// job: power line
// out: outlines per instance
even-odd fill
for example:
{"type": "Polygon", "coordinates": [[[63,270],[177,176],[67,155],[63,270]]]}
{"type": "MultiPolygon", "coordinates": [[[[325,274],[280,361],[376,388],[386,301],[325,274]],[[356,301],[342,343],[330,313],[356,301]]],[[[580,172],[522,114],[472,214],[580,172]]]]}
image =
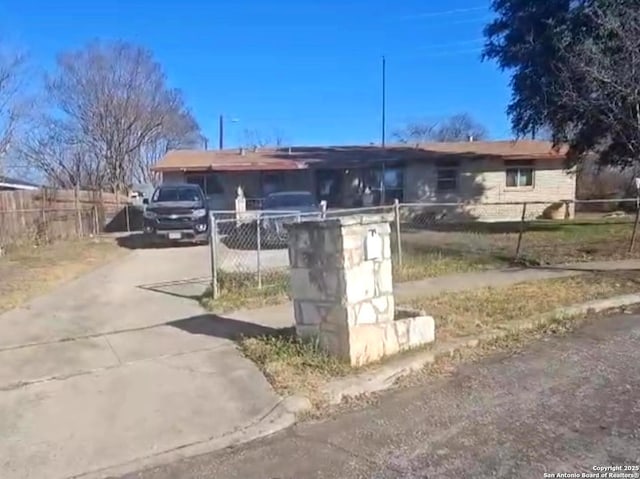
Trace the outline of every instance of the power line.
{"type": "Polygon", "coordinates": [[[475,48],[471,49],[466,49],[454,50],[443,52],[435,52],[432,54],[427,54],[427,56],[431,57],[448,56],[452,56],[468,54],[473,53],[478,53],[483,51],[483,48],[475,48]]]}
{"type": "Polygon", "coordinates": [[[476,44],[477,43],[483,42],[486,40],[482,37],[481,37],[470,40],[437,44],[424,45],[426,46],[416,48],[415,50],[418,51],[446,48],[459,46],[476,44]]]}
{"type": "Polygon", "coordinates": [[[466,49],[453,50],[438,52],[433,52],[429,51],[423,52],[412,52],[407,55],[399,55],[396,57],[400,60],[420,58],[429,58],[448,57],[461,55],[466,55],[474,53],[481,53],[484,49],[479,47],[478,48],[466,49]]]}
{"type": "Polygon", "coordinates": [[[461,14],[479,11],[483,10],[487,10],[487,6],[479,6],[477,7],[463,8],[432,12],[420,13],[398,17],[397,20],[408,20],[426,18],[430,18],[444,16],[461,14]]]}
{"type": "Polygon", "coordinates": [[[494,17],[493,17],[489,15],[484,15],[486,16],[472,18],[468,19],[459,20],[450,22],[446,22],[445,25],[453,25],[466,24],[480,22],[487,22],[493,20],[494,17]]]}

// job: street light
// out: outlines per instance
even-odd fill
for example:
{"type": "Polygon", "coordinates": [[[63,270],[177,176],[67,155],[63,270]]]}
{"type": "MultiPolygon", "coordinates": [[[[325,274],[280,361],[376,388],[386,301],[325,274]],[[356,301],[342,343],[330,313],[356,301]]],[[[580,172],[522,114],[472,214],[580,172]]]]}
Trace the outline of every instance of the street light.
{"type": "MultiPolygon", "coordinates": [[[[224,145],[224,115],[220,115],[219,118],[219,149],[223,151],[224,145]]],[[[230,121],[233,123],[235,123],[239,122],[239,119],[233,117],[230,121]]]]}

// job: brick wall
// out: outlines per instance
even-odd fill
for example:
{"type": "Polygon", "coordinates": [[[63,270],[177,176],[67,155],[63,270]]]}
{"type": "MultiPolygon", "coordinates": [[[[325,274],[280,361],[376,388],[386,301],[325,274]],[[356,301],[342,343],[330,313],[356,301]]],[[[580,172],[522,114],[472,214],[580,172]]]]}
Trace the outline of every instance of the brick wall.
{"type": "MultiPolygon", "coordinates": [[[[575,174],[566,172],[560,161],[538,160],[533,163],[534,173],[534,186],[512,188],[506,186],[506,167],[502,161],[487,160],[464,160],[459,163],[458,187],[455,191],[445,192],[437,192],[437,168],[435,162],[408,164],[405,174],[405,202],[434,203],[446,203],[465,202],[465,207],[455,213],[485,220],[514,220],[520,218],[522,211],[522,205],[489,205],[485,203],[541,201],[546,203],[539,205],[529,205],[527,209],[527,218],[539,217],[547,207],[560,200],[570,200],[575,198],[576,181],[575,174]]],[[[569,213],[573,218],[575,208],[570,204],[569,213]]]]}

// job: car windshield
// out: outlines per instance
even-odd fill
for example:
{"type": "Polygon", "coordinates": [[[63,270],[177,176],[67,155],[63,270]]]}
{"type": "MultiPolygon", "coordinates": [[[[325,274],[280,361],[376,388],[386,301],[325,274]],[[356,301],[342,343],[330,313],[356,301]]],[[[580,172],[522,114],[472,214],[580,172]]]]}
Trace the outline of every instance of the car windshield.
{"type": "Polygon", "coordinates": [[[308,193],[293,193],[289,194],[280,194],[268,196],[265,201],[264,208],[284,208],[307,207],[315,205],[312,195],[308,193]]]}
{"type": "Polygon", "coordinates": [[[202,197],[199,188],[195,187],[162,187],[155,191],[153,198],[153,202],[191,202],[202,203],[202,197]]]}

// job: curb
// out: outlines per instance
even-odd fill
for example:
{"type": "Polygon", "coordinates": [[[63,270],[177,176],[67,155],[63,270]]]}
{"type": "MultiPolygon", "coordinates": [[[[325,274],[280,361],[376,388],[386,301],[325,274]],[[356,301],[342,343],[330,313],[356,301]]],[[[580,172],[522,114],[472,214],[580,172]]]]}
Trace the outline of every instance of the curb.
{"type": "Polygon", "coordinates": [[[569,318],[588,313],[593,313],[632,305],[640,303],[640,294],[628,294],[600,300],[591,301],[557,309],[549,313],[504,325],[503,329],[471,337],[434,344],[429,350],[409,352],[408,355],[391,359],[373,371],[369,371],[331,381],[323,387],[321,391],[331,405],[339,404],[345,398],[382,391],[393,387],[398,379],[423,368],[427,365],[435,362],[438,358],[450,356],[460,350],[478,347],[481,344],[502,338],[515,332],[524,332],[533,330],[548,323],[553,319],[562,318],[569,318]]]}
{"type": "Polygon", "coordinates": [[[99,470],[80,474],[68,479],[114,479],[123,475],[147,469],[174,462],[183,459],[224,449],[237,446],[274,434],[295,424],[297,415],[312,408],[311,403],[307,398],[299,396],[290,396],[283,399],[264,415],[251,424],[241,429],[236,430],[220,437],[212,438],[198,442],[181,446],[149,456],[133,460],[133,461],[99,470]]]}

